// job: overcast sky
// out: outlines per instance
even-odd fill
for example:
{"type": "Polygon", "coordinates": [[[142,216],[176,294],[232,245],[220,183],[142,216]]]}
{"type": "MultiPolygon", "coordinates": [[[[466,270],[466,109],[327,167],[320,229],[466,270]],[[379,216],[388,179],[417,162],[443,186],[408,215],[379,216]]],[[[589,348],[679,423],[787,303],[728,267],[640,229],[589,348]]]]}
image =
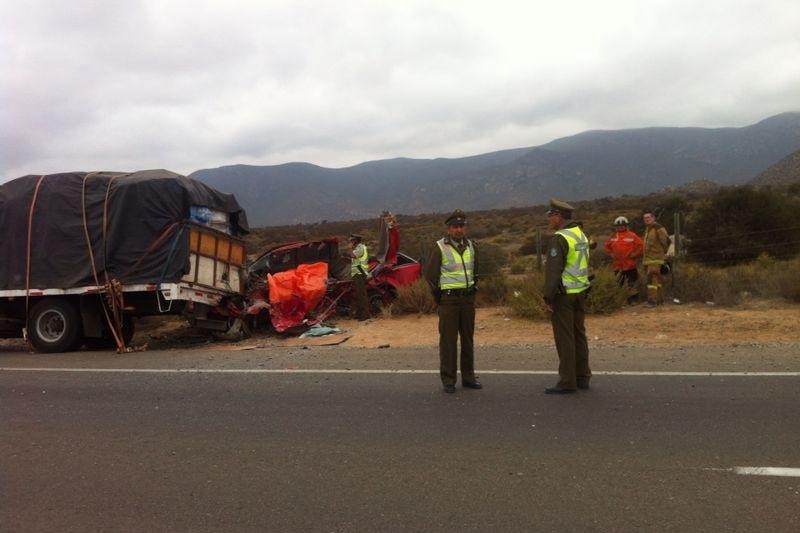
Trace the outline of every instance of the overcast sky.
{"type": "Polygon", "coordinates": [[[198,169],[240,163],[264,165],[300,161],[335,167],[391,157],[455,157],[540,144],[585,130],[656,126],[743,126],[784,111],[800,110],[800,0],[561,1],[389,1],[19,0],[0,0],[0,181],[23,175],[75,170],[129,170],[165,168],[186,174],[198,169]]]}

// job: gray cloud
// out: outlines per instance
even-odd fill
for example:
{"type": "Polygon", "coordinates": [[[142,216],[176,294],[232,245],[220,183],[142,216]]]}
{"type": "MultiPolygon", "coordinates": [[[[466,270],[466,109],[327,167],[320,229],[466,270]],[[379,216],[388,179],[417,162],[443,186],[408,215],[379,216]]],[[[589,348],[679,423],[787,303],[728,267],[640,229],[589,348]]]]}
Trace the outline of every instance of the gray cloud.
{"type": "Polygon", "coordinates": [[[660,125],[741,126],[782,111],[800,110],[800,39],[800,6],[795,1],[621,2],[486,2],[248,1],[72,1],[4,2],[0,8],[0,98],[0,180],[30,173],[85,169],[134,169],[164,167],[186,173],[204,167],[238,163],[271,164],[303,160],[331,167],[387,157],[451,157],[537,144],[587,129],[660,125]]]}

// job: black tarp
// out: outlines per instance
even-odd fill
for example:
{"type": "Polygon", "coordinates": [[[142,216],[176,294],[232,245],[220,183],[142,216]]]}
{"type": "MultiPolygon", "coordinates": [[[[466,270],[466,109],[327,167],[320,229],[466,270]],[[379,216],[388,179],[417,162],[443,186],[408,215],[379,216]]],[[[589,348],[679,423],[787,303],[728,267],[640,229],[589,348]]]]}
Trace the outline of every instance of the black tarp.
{"type": "MultiPolygon", "coordinates": [[[[230,214],[231,226],[236,234],[244,234],[249,230],[244,212],[233,195],[220,192],[198,181],[164,170],[149,170],[132,173],[88,173],[84,195],[83,183],[86,172],[47,175],[41,183],[33,214],[31,238],[30,289],[81,287],[95,285],[84,227],[84,196],[86,218],[96,267],[102,283],[105,278],[103,272],[124,283],[152,283],[177,281],[188,272],[188,231],[183,223],[188,221],[192,205],[201,205],[230,214]],[[179,223],[168,237],[149,254],[136,269],[121,278],[173,223],[179,223]],[[103,233],[105,200],[109,182],[108,221],[105,239],[103,233]]],[[[39,175],[28,175],[0,185],[0,289],[25,289],[29,213],[39,175]]]]}

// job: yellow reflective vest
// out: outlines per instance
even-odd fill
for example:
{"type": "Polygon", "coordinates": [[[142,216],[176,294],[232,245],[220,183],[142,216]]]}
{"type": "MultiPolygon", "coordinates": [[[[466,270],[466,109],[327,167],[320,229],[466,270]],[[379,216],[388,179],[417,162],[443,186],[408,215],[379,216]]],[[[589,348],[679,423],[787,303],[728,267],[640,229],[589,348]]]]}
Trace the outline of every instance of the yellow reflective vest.
{"type": "Polygon", "coordinates": [[[566,258],[566,263],[561,276],[561,280],[567,294],[579,293],[589,288],[590,284],[589,279],[589,240],[579,227],[574,227],[567,229],[561,229],[555,233],[565,238],[569,248],[566,258]]]}
{"type": "Polygon", "coordinates": [[[439,284],[439,288],[443,290],[452,289],[466,289],[471,288],[474,284],[474,247],[471,241],[467,239],[467,245],[462,255],[458,251],[443,238],[436,242],[440,250],[442,255],[439,284]]]}
{"type": "Polygon", "coordinates": [[[351,276],[362,274],[366,275],[368,270],[368,253],[366,245],[360,243],[353,251],[353,256],[351,260],[351,276]]]}

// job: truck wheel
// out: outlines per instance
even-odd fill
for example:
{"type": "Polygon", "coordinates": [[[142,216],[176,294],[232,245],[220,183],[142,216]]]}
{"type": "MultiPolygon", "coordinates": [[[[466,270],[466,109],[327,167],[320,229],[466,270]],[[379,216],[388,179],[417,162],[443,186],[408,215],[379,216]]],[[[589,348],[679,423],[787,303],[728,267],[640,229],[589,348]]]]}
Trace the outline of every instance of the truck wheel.
{"type": "Polygon", "coordinates": [[[47,353],[64,352],[74,349],[78,343],[81,329],[79,315],[75,307],[66,300],[46,298],[34,305],[30,313],[30,318],[28,326],[28,333],[31,343],[37,351],[47,353]]]}

